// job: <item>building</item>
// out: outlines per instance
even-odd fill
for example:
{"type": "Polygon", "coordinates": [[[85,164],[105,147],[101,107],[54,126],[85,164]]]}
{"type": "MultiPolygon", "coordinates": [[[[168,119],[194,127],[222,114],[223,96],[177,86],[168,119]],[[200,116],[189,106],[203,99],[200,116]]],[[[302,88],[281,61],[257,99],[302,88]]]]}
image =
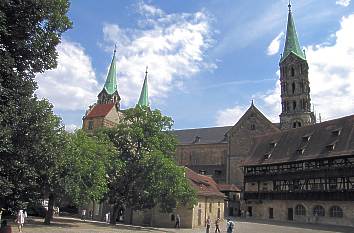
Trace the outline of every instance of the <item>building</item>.
{"type": "Polygon", "coordinates": [[[185,174],[191,185],[196,190],[197,196],[197,204],[191,207],[185,206],[179,206],[171,213],[164,213],[160,211],[158,206],[152,209],[141,211],[134,211],[132,221],[133,225],[145,225],[163,227],[174,227],[177,214],[180,216],[182,228],[195,228],[204,227],[208,216],[214,222],[218,217],[223,221],[224,205],[224,200],[225,196],[219,189],[216,182],[211,177],[199,174],[186,167],[186,171],[185,174]]]}
{"type": "Polygon", "coordinates": [[[257,218],[331,224],[354,226],[354,201],[354,115],[333,120],[262,136],[256,138],[256,145],[253,149],[251,157],[245,164],[245,177],[244,198],[250,215],[257,218]]]}

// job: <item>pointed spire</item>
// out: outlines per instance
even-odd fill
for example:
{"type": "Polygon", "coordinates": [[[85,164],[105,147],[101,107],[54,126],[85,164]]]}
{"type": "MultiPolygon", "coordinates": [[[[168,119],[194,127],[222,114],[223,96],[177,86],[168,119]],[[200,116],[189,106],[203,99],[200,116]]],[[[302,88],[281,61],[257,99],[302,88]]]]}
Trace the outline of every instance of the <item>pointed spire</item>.
{"type": "Polygon", "coordinates": [[[116,73],[117,75],[116,68],[116,60],[115,56],[116,52],[116,44],[115,47],[112,59],[107,77],[104,86],[104,88],[109,95],[113,94],[116,90],[117,92],[117,86],[116,73]]]}
{"type": "Polygon", "coordinates": [[[140,96],[137,106],[143,107],[147,107],[149,106],[148,93],[148,82],[147,84],[148,67],[146,67],[145,77],[143,85],[140,96]]]}
{"type": "Polygon", "coordinates": [[[283,55],[281,58],[280,62],[281,62],[291,53],[293,53],[299,57],[305,60],[306,60],[305,56],[302,50],[301,50],[296,31],[295,25],[292,14],[291,7],[291,3],[289,0],[289,4],[288,6],[289,10],[288,17],[287,29],[285,45],[283,55]]]}

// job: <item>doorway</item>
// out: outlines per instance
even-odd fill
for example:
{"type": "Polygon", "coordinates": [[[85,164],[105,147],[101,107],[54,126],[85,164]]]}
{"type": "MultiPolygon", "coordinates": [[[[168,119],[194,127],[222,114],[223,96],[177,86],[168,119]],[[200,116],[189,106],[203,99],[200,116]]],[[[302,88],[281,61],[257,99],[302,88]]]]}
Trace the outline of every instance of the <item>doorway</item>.
{"type": "Polygon", "coordinates": [[[274,217],[273,212],[273,208],[269,208],[269,219],[273,219],[274,217]]]}
{"type": "Polygon", "coordinates": [[[251,217],[252,217],[252,206],[248,206],[248,216],[251,217]]]}
{"type": "Polygon", "coordinates": [[[293,219],[293,208],[288,208],[288,220],[292,221],[293,219]]]}

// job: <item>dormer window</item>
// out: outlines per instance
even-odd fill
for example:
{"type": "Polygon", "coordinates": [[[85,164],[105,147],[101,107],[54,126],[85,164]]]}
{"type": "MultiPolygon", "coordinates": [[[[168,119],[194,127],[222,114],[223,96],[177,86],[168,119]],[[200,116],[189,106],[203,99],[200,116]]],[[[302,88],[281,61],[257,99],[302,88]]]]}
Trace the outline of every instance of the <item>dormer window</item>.
{"type": "Polygon", "coordinates": [[[302,141],[304,142],[308,142],[310,140],[311,136],[310,135],[306,135],[302,137],[302,141]]]}
{"type": "Polygon", "coordinates": [[[255,128],[255,124],[251,124],[250,126],[250,130],[255,130],[256,126],[255,128]]]}
{"type": "Polygon", "coordinates": [[[296,150],[297,154],[302,155],[304,153],[304,149],[302,148],[296,150]]]}
{"type": "Polygon", "coordinates": [[[272,156],[270,155],[272,154],[268,153],[264,155],[264,159],[266,160],[270,158],[272,156]]]}
{"type": "Polygon", "coordinates": [[[207,174],[206,173],[206,171],[204,170],[199,170],[199,173],[203,175],[207,174]]]}
{"type": "Polygon", "coordinates": [[[335,147],[335,144],[330,144],[326,146],[326,149],[329,151],[333,151],[335,147]]]}
{"type": "Polygon", "coordinates": [[[341,132],[341,130],[339,129],[335,129],[337,130],[333,130],[332,133],[333,136],[339,136],[341,132]]]}
{"type": "Polygon", "coordinates": [[[200,142],[200,137],[198,136],[196,136],[193,142],[193,143],[197,143],[200,142]]]}
{"type": "Polygon", "coordinates": [[[274,149],[277,144],[276,142],[273,142],[269,143],[269,145],[270,149],[274,149]]]}

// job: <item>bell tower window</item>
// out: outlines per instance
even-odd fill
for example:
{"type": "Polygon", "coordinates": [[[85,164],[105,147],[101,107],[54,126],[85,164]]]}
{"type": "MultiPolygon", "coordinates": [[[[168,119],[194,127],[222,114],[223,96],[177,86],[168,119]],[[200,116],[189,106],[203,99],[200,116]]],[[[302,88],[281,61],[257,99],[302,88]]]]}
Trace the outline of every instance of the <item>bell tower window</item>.
{"type": "Polygon", "coordinates": [[[295,70],[292,66],[291,71],[291,76],[294,77],[295,75],[295,70]]]}
{"type": "Polygon", "coordinates": [[[292,86],[292,92],[294,95],[295,91],[295,83],[293,81],[292,86]]]}
{"type": "Polygon", "coordinates": [[[296,110],[296,101],[293,101],[293,110],[296,110]]]}

